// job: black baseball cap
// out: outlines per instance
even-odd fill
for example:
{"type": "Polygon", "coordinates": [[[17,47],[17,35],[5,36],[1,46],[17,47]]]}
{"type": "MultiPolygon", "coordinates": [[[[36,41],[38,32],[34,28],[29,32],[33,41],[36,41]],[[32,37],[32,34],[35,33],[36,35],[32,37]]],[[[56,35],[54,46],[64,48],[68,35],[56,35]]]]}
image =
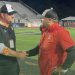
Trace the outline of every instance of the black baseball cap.
{"type": "Polygon", "coordinates": [[[14,10],[12,6],[13,5],[8,4],[4,4],[0,9],[0,13],[6,13],[10,15],[17,13],[18,12],[14,10]]]}
{"type": "Polygon", "coordinates": [[[58,16],[57,13],[52,9],[54,8],[49,8],[51,9],[47,9],[41,14],[43,15],[39,15],[36,17],[41,19],[45,17],[46,18],[51,18],[55,20],[58,20],[58,16]]]}

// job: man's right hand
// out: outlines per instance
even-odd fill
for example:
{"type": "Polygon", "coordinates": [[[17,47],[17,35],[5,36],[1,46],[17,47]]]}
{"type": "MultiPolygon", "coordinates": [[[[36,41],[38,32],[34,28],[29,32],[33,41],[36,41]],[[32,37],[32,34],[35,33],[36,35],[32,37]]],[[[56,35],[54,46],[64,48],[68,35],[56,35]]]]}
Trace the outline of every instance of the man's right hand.
{"type": "Polygon", "coordinates": [[[19,58],[26,58],[28,54],[26,52],[22,51],[17,51],[16,53],[16,57],[19,58]]]}

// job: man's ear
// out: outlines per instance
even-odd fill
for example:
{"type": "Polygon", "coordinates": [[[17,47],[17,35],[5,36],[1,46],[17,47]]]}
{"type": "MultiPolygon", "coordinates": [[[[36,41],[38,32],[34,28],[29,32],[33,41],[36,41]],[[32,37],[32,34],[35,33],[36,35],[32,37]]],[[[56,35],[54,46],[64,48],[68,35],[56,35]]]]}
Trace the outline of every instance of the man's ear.
{"type": "Polygon", "coordinates": [[[4,18],[5,14],[1,13],[2,18],[4,18]]]}
{"type": "Polygon", "coordinates": [[[1,17],[3,17],[3,13],[1,13],[1,17]]]}
{"type": "Polygon", "coordinates": [[[2,12],[0,15],[1,20],[4,19],[4,14],[2,12]]]}

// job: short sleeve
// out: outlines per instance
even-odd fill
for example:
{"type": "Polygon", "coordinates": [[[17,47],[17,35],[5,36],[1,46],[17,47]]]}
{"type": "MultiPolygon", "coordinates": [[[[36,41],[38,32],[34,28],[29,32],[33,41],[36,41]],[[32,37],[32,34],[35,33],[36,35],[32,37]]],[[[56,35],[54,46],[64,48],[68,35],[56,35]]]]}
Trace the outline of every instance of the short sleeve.
{"type": "Polygon", "coordinates": [[[3,50],[6,46],[4,45],[2,35],[1,30],[0,32],[0,54],[1,54],[3,50]]]}
{"type": "Polygon", "coordinates": [[[2,43],[0,43],[0,55],[3,51],[5,47],[6,49],[6,46],[2,43]]]}

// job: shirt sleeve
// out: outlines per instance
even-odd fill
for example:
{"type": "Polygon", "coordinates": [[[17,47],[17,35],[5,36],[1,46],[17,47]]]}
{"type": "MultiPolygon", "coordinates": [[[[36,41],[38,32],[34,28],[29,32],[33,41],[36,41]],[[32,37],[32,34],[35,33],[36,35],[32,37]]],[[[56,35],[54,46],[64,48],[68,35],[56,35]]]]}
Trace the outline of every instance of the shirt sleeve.
{"type": "Polygon", "coordinates": [[[36,47],[26,52],[28,53],[28,57],[37,55],[39,52],[39,46],[36,46],[36,47]]]}
{"type": "Polygon", "coordinates": [[[5,48],[6,48],[5,44],[4,43],[1,31],[0,32],[0,53],[1,55],[4,49],[5,48]]]}
{"type": "Polygon", "coordinates": [[[6,48],[6,46],[2,43],[0,43],[0,54],[3,53],[4,48],[6,48]]]}
{"type": "Polygon", "coordinates": [[[68,52],[67,57],[67,58],[62,66],[63,69],[66,69],[71,68],[72,65],[75,61],[75,46],[72,47],[68,49],[67,50],[67,54],[68,52]]]}
{"type": "Polygon", "coordinates": [[[59,33],[59,43],[63,50],[65,50],[75,45],[75,43],[70,35],[68,31],[64,30],[61,30],[59,33]]]}

